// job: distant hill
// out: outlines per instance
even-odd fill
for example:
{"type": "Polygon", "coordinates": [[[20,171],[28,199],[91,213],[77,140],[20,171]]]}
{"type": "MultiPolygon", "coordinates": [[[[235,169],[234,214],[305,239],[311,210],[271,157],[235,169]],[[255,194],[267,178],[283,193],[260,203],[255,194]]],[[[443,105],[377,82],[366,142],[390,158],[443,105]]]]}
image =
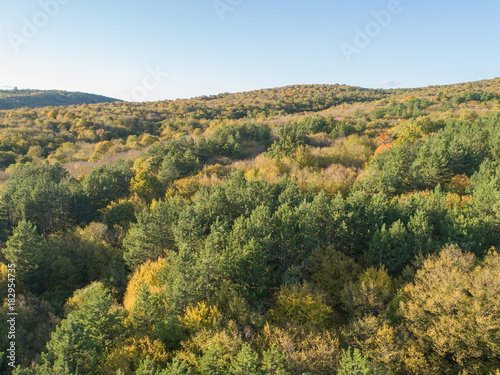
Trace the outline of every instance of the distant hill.
{"type": "Polygon", "coordinates": [[[23,90],[13,89],[11,90],[0,90],[0,110],[4,110],[20,108],[24,107],[35,108],[50,106],[62,106],[88,104],[116,102],[120,100],[99,95],[79,92],[71,92],[56,90],[37,90],[27,89],[23,90]]]}

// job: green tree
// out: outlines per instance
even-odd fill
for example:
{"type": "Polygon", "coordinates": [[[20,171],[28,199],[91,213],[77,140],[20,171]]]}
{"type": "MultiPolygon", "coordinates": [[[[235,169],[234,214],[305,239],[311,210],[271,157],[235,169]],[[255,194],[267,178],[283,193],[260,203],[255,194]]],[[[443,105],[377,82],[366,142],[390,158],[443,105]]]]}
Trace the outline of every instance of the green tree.
{"type": "MultiPolygon", "coordinates": [[[[266,241],[270,238],[263,238],[251,228],[256,223],[252,222],[257,218],[253,215],[249,219],[242,216],[235,221],[230,234],[227,235],[228,241],[225,254],[222,259],[221,266],[226,273],[225,277],[233,275],[232,279],[250,304],[254,306],[261,304],[263,299],[270,297],[271,277],[269,270],[269,255],[265,246],[270,244],[266,241]]],[[[266,231],[265,227],[260,229],[266,231]]]]}
{"type": "Polygon", "coordinates": [[[199,361],[198,371],[202,374],[209,375],[225,375],[228,373],[229,367],[227,362],[224,358],[222,349],[220,349],[215,345],[211,345],[207,351],[202,356],[199,361]]]}
{"type": "Polygon", "coordinates": [[[77,304],[77,308],[70,312],[53,334],[47,345],[47,354],[42,355],[47,368],[53,368],[60,363],[69,368],[72,373],[87,374],[94,374],[99,371],[100,366],[104,364],[107,353],[113,341],[121,333],[121,320],[123,313],[113,305],[113,301],[108,290],[100,283],[94,283],[84,289],[84,297],[77,304]]]}
{"type": "Polygon", "coordinates": [[[103,223],[107,225],[109,229],[112,229],[114,225],[118,225],[128,230],[130,223],[134,223],[136,221],[135,212],[135,208],[132,202],[127,201],[127,202],[120,203],[115,205],[109,209],[104,216],[103,223]]]}
{"type": "Polygon", "coordinates": [[[160,170],[158,174],[159,181],[164,184],[167,184],[176,180],[177,179],[184,177],[197,170],[199,166],[199,161],[190,149],[185,152],[181,152],[177,151],[168,153],[163,159],[160,170]]]}
{"type": "Polygon", "coordinates": [[[191,375],[192,373],[192,369],[184,362],[179,361],[178,357],[174,358],[171,364],[167,365],[167,368],[162,371],[161,375],[191,375]]]}
{"type": "Polygon", "coordinates": [[[414,185],[409,172],[415,157],[415,151],[411,147],[409,143],[405,142],[375,156],[370,162],[367,169],[368,175],[355,185],[361,187],[366,191],[372,193],[384,192],[385,194],[392,195],[400,194],[412,189],[414,185]]]}
{"type": "Polygon", "coordinates": [[[333,140],[334,139],[341,137],[346,137],[353,133],[354,131],[352,126],[349,122],[343,121],[339,122],[333,126],[330,136],[333,140]]]}
{"type": "Polygon", "coordinates": [[[181,341],[185,336],[185,328],[182,324],[178,316],[173,315],[168,317],[163,321],[155,325],[154,330],[154,338],[158,338],[164,343],[167,348],[172,349],[176,349],[181,341]]]}
{"type": "Polygon", "coordinates": [[[279,274],[282,278],[282,282],[292,283],[301,282],[305,275],[308,263],[312,261],[311,257],[317,247],[317,243],[313,234],[313,229],[310,222],[302,215],[300,210],[295,208],[290,203],[285,203],[278,208],[273,217],[275,236],[278,249],[276,254],[278,270],[279,274]]]}
{"type": "Polygon", "coordinates": [[[286,357],[279,349],[276,345],[272,345],[269,349],[263,352],[263,357],[261,365],[261,369],[263,373],[273,375],[289,375],[288,368],[286,357]]]}
{"type": "Polygon", "coordinates": [[[244,343],[240,351],[235,358],[234,357],[231,364],[230,373],[234,375],[260,375],[260,371],[258,369],[259,362],[258,355],[250,346],[248,343],[244,343]]]}
{"type": "Polygon", "coordinates": [[[340,367],[336,375],[375,375],[376,373],[372,368],[369,361],[367,356],[363,356],[357,348],[353,350],[349,347],[342,356],[340,363],[340,367]]]}
{"type": "Polygon", "coordinates": [[[439,184],[443,185],[449,182],[452,176],[452,172],[450,168],[450,164],[451,158],[447,149],[449,143],[443,139],[438,137],[434,137],[420,144],[419,145],[418,153],[409,172],[412,176],[412,178],[417,187],[421,189],[430,188],[434,188],[439,184]]]}
{"type": "Polygon", "coordinates": [[[398,274],[413,258],[416,254],[412,242],[411,235],[402,221],[398,220],[387,229],[386,223],[382,224],[382,228],[374,234],[369,244],[369,249],[365,252],[365,256],[368,263],[372,265],[385,265],[391,274],[398,274]]]}
{"type": "Polygon", "coordinates": [[[174,223],[178,224],[180,212],[184,205],[180,199],[176,198],[171,198],[169,200],[157,203],[150,208],[145,208],[142,212],[137,215],[137,223],[132,224],[123,242],[124,250],[124,258],[129,267],[133,269],[142,264],[148,260],[154,260],[159,257],[164,256],[170,251],[178,249],[174,238],[173,227],[174,223]]]}
{"type": "Polygon", "coordinates": [[[472,176],[471,181],[471,188],[476,212],[482,216],[492,216],[498,224],[500,221],[500,162],[487,160],[481,164],[479,171],[472,176]]]}
{"type": "Polygon", "coordinates": [[[12,264],[16,265],[16,270],[21,281],[25,283],[27,290],[34,292],[39,292],[43,289],[43,285],[46,278],[47,267],[51,257],[48,253],[48,247],[42,236],[37,233],[36,226],[32,225],[29,221],[22,220],[14,230],[2,251],[6,259],[12,264]]]}
{"type": "Polygon", "coordinates": [[[67,171],[59,164],[52,165],[46,164],[25,163],[17,166],[8,181],[2,195],[2,202],[11,226],[16,226],[18,222],[24,219],[31,221],[47,239],[48,234],[61,229],[66,229],[71,222],[71,199],[72,195],[71,180],[67,171]]]}
{"type": "Polygon", "coordinates": [[[92,222],[99,214],[91,199],[86,194],[80,187],[76,187],[74,193],[73,191],[69,199],[69,215],[68,222],[71,226],[75,226],[75,225],[83,227],[92,222]]]}
{"type": "Polygon", "coordinates": [[[278,160],[278,161],[287,156],[291,156],[299,146],[305,146],[307,143],[307,137],[305,133],[304,128],[300,126],[296,123],[287,123],[279,128],[277,132],[279,137],[279,141],[274,142],[268,152],[269,157],[278,160]]]}
{"type": "Polygon", "coordinates": [[[82,182],[82,186],[84,191],[92,200],[95,206],[99,209],[105,208],[109,204],[117,199],[124,198],[129,194],[131,178],[133,177],[133,173],[131,169],[131,163],[120,161],[120,162],[110,165],[99,166],[99,167],[92,169],[82,182]]]}
{"type": "Polygon", "coordinates": [[[150,357],[149,354],[145,359],[141,361],[139,366],[135,374],[138,375],[162,375],[162,373],[155,363],[150,357]]]}

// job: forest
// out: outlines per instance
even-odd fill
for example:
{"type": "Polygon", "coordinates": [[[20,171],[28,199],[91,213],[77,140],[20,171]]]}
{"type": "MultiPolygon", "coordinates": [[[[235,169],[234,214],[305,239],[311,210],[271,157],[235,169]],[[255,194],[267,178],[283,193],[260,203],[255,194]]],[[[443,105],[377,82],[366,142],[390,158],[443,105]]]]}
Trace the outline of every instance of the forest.
{"type": "Polygon", "coordinates": [[[20,89],[14,88],[9,90],[0,90],[0,110],[4,110],[20,108],[36,108],[50,106],[64,106],[84,104],[89,104],[109,102],[115,102],[119,100],[98,95],[89,94],[80,92],[70,92],[58,90],[40,90],[20,89]]]}
{"type": "Polygon", "coordinates": [[[30,99],[0,113],[0,289],[2,317],[0,324],[0,373],[19,375],[224,375],[471,374],[500,375],[500,98],[500,78],[462,84],[411,89],[376,90],[340,85],[301,85],[248,92],[146,103],[113,102],[33,106],[30,99]],[[11,360],[11,314],[15,314],[15,363],[11,360]]]}

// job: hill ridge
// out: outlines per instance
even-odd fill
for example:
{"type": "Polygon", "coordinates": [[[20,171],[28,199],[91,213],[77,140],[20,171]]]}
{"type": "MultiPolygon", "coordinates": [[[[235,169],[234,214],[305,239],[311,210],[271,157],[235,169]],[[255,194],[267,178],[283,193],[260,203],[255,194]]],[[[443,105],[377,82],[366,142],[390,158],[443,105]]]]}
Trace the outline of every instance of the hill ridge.
{"type": "Polygon", "coordinates": [[[76,91],[78,92],[59,90],[47,90],[25,89],[19,89],[15,88],[10,90],[0,90],[0,110],[5,110],[21,108],[39,108],[53,106],[63,106],[89,104],[116,102],[121,100],[100,95],[76,91]]]}

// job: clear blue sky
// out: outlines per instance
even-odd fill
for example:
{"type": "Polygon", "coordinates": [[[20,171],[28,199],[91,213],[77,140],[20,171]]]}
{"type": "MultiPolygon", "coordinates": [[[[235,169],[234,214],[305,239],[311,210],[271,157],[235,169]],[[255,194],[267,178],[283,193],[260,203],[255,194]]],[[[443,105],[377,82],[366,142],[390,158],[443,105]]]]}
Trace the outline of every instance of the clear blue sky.
{"type": "Polygon", "coordinates": [[[113,97],[151,100],[172,99],[308,83],[345,84],[367,87],[412,87],[463,82],[500,76],[500,0],[464,1],[401,0],[398,7],[388,1],[372,0],[339,1],[331,0],[219,0],[217,4],[230,10],[216,12],[213,0],[0,0],[0,88],[17,87],[21,88],[58,89],[96,93],[113,97]],[[371,11],[388,11],[391,7],[398,11],[378,29],[371,11]],[[369,45],[355,44],[356,28],[372,33],[369,45]],[[357,48],[347,61],[341,45],[357,48]],[[43,7],[41,3],[48,3],[58,2],[58,7],[43,7]],[[162,73],[155,79],[150,70],[158,70],[162,73]]]}

